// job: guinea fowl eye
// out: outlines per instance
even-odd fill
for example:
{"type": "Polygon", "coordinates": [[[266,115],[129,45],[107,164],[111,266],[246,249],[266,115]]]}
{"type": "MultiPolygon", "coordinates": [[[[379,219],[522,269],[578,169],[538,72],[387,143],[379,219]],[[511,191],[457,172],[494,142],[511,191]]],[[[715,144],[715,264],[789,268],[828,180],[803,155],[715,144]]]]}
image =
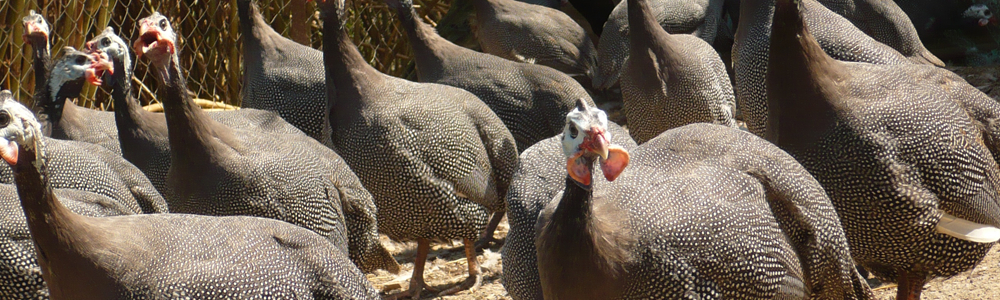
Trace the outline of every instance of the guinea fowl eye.
{"type": "Polygon", "coordinates": [[[102,38],[101,43],[101,45],[105,47],[110,45],[110,41],[109,38],[105,37],[106,38],[102,38]]]}
{"type": "Polygon", "coordinates": [[[87,57],[83,56],[78,56],[75,60],[76,64],[81,65],[86,64],[87,62],[87,57]]]}
{"type": "Polygon", "coordinates": [[[159,27],[163,28],[161,29],[166,29],[167,25],[167,21],[165,19],[161,19],[161,21],[159,23],[159,27]]]}
{"type": "Polygon", "coordinates": [[[5,127],[9,124],[11,120],[11,116],[9,115],[8,111],[4,110],[6,111],[0,111],[0,127],[5,127]]]}
{"type": "Polygon", "coordinates": [[[570,126],[570,137],[574,139],[577,138],[578,134],[579,134],[578,129],[574,126],[570,126]]]}

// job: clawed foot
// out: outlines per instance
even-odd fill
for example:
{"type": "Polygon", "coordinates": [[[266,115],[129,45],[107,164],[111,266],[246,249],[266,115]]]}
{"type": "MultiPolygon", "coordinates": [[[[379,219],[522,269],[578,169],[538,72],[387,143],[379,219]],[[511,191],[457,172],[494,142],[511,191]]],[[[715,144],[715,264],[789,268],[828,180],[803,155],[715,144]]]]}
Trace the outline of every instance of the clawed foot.
{"type": "Polygon", "coordinates": [[[474,246],[477,252],[485,248],[487,248],[493,245],[497,245],[501,244],[501,240],[495,238],[491,235],[489,236],[485,236],[481,237],[475,242],[474,246]]]}
{"type": "Polygon", "coordinates": [[[448,289],[442,292],[438,293],[438,296],[442,296],[451,295],[464,290],[472,290],[477,289],[481,284],[482,278],[482,274],[474,274],[476,275],[471,275],[461,284],[457,286],[448,289]]]}
{"type": "Polygon", "coordinates": [[[415,278],[411,278],[410,283],[408,290],[391,296],[385,299],[388,300],[397,300],[409,298],[415,300],[420,298],[421,293],[425,290],[432,293],[439,293],[440,291],[436,289],[426,285],[423,280],[415,278]]]}

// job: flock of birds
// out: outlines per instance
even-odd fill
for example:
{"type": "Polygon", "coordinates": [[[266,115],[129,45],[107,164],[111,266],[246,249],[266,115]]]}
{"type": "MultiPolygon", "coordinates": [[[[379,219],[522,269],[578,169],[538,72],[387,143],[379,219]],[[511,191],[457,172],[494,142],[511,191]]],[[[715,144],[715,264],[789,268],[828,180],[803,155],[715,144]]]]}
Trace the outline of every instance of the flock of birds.
{"type": "Polygon", "coordinates": [[[296,44],[273,31],[250,0],[237,0],[245,60],[241,110],[206,113],[193,100],[178,58],[177,34],[166,16],[155,13],[141,20],[131,46],[109,27],[78,50],[66,47],[59,58],[50,58],[48,23],[34,11],[24,18],[25,38],[35,53],[36,110],[26,108],[8,91],[0,92],[0,156],[8,165],[0,173],[0,298],[14,299],[374,299],[381,297],[363,274],[380,269],[399,273],[400,266],[377,238],[380,232],[397,241],[417,241],[415,266],[408,290],[390,298],[418,297],[431,289],[422,278],[431,241],[463,239],[470,277],[441,295],[478,287],[482,279],[476,256],[506,214],[511,228],[502,249],[504,287],[513,299],[869,299],[873,295],[858,266],[880,279],[899,284],[897,300],[918,299],[927,279],[951,276],[975,267],[1000,237],[1000,104],[952,73],[921,44],[910,21],[894,2],[875,0],[742,0],[735,7],[722,0],[625,0],[614,6],[595,0],[609,9],[596,47],[583,28],[557,9],[509,0],[473,0],[484,54],[446,41],[414,11],[412,0],[384,0],[398,17],[412,45],[420,83],[384,75],[368,64],[344,29],[344,0],[317,0],[323,24],[323,51],[296,44]],[[137,59],[148,61],[160,87],[164,114],[146,112],[131,91],[133,50],[137,59]],[[72,101],[87,83],[111,90],[114,112],[78,108],[72,101]],[[591,98],[591,92],[620,90],[628,129],[613,123],[591,98]],[[727,26],[723,14],[735,20],[732,85],[725,64],[711,45],[727,26]]]}

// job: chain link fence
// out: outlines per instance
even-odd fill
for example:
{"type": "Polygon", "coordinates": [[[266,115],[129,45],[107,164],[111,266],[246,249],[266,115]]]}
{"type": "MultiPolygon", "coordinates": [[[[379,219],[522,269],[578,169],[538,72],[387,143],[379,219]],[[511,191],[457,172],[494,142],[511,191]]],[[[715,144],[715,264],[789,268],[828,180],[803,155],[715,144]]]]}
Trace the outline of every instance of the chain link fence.
{"type": "MultiPolygon", "coordinates": [[[[0,5],[0,88],[11,90],[17,99],[30,104],[35,86],[31,50],[22,37],[24,31],[21,19],[31,10],[41,13],[50,24],[53,59],[58,58],[64,45],[80,49],[86,41],[98,34],[107,26],[112,26],[122,38],[129,42],[138,34],[137,21],[156,10],[167,16],[180,36],[179,46],[182,66],[186,69],[189,88],[199,98],[239,105],[239,96],[242,84],[242,43],[236,1],[190,0],[1,0],[0,5]]],[[[347,27],[363,55],[375,67],[386,74],[414,79],[410,50],[405,34],[398,25],[395,13],[388,10],[382,0],[347,0],[350,16],[347,27]]],[[[321,23],[314,3],[303,0],[256,0],[265,18],[277,32],[300,43],[321,49],[321,23]]],[[[155,103],[156,83],[143,60],[136,63],[133,79],[133,92],[144,103],[155,103]]],[[[434,25],[448,14],[451,0],[415,0],[418,13],[434,25]]],[[[98,109],[110,109],[111,102],[107,93],[88,86],[77,100],[78,105],[98,109]]],[[[465,13],[456,14],[455,25],[444,31],[459,33],[450,35],[464,37],[464,45],[471,46],[468,37],[468,9],[464,9],[465,13]]]]}

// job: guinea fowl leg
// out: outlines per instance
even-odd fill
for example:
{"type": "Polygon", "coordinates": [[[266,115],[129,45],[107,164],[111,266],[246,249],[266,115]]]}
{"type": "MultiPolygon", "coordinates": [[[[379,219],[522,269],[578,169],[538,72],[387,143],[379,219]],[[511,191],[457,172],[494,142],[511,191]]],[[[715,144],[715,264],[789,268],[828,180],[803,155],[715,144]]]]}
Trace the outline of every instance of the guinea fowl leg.
{"type": "Polygon", "coordinates": [[[423,274],[430,247],[430,240],[423,238],[417,238],[418,245],[417,252],[415,256],[413,273],[412,274],[408,290],[387,298],[387,300],[391,300],[402,299],[409,296],[413,299],[419,299],[422,291],[426,289],[428,292],[437,293],[438,291],[426,285],[423,274]]]}
{"type": "Polygon", "coordinates": [[[919,300],[922,290],[927,278],[926,274],[918,272],[916,273],[905,271],[899,271],[899,276],[897,280],[898,283],[896,300],[919,300]]]}
{"type": "MultiPolygon", "coordinates": [[[[476,256],[476,249],[472,239],[464,239],[465,252],[469,269],[469,277],[461,284],[446,290],[438,294],[438,296],[450,295],[465,290],[478,288],[481,284],[482,276],[476,256]]],[[[502,218],[502,213],[499,214],[502,218]]]]}
{"type": "Polygon", "coordinates": [[[479,239],[475,242],[474,249],[477,250],[484,248],[490,244],[498,241],[494,236],[495,231],[505,214],[505,212],[495,212],[492,217],[488,225],[483,232],[479,239]]]}

